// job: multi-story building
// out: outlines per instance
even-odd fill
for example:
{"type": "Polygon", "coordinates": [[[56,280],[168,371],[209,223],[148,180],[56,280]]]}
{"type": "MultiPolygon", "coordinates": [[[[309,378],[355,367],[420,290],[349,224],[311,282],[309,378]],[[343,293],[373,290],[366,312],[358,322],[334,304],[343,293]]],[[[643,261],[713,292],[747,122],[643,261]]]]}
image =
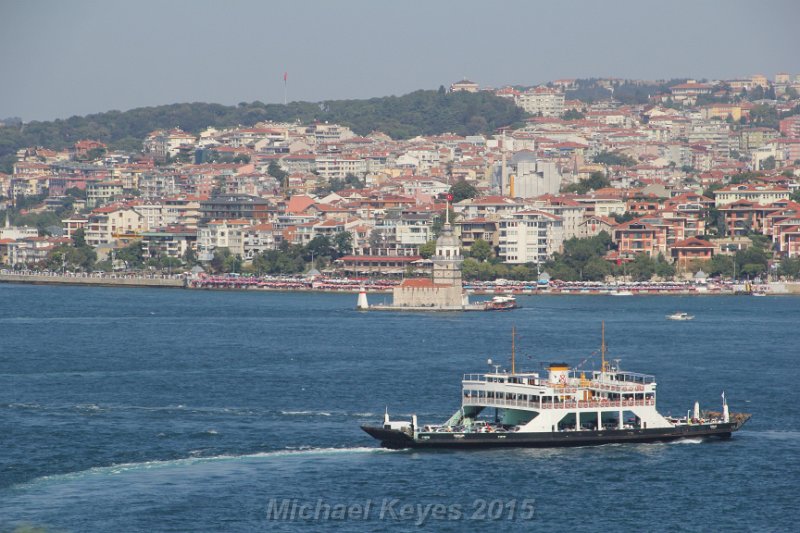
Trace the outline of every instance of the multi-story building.
{"type": "Polygon", "coordinates": [[[175,258],[180,258],[184,256],[188,250],[196,248],[197,238],[197,231],[193,228],[187,228],[183,226],[170,226],[156,231],[146,231],[141,233],[142,241],[146,257],[153,257],[163,256],[175,258]]]}
{"type": "Polygon", "coordinates": [[[795,115],[781,120],[779,124],[779,130],[782,135],[789,138],[800,138],[800,115],[795,115]]]}
{"type": "Polygon", "coordinates": [[[244,253],[243,258],[246,260],[251,260],[271,250],[275,250],[281,242],[281,231],[275,227],[272,223],[263,223],[250,226],[243,230],[243,243],[244,253]]]}
{"type": "Polygon", "coordinates": [[[250,220],[240,219],[228,219],[226,220],[214,220],[198,227],[197,232],[197,243],[198,259],[208,261],[212,259],[216,249],[226,248],[234,255],[245,256],[244,247],[244,235],[246,228],[251,226],[250,220]]]}
{"type": "Polygon", "coordinates": [[[788,199],[790,192],[788,188],[784,187],[774,187],[762,185],[739,184],[724,187],[715,191],[715,207],[718,208],[741,200],[745,200],[759,204],[764,205],[770,204],[778,200],[788,199]]]}
{"type": "Polygon", "coordinates": [[[404,214],[397,222],[395,226],[395,241],[398,248],[419,250],[419,248],[433,238],[432,228],[432,221],[430,216],[423,214],[404,214]]]}
{"type": "Polygon", "coordinates": [[[157,130],[150,133],[145,139],[143,143],[145,153],[151,154],[158,159],[164,159],[167,157],[175,157],[179,152],[182,145],[194,145],[196,142],[196,137],[179,129],[171,130],[157,130]]]}
{"type": "Polygon", "coordinates": [[[564,106],[565,98],[563,93],[558,90],[546,87],[537,87],[524,92],[520,95],[517,104],[527,112],[534,115],[540,115],[546,117],[557,117],[564,113],[564,106]]]}
{"type": "Polygon", "coordinates": [[[363,178],[367,171],[367,164],[365,159],[359,157],[340,154],[333,154],[331,155],[320,155],[316,157],[316,169],[318,174],[326,180],[337,179],[344,180],[349,173],[363,178]]]}
{"type": "Polygon", "coordinates": [[[471,81],[465,78],[450,85],[450,92],[464,92],[475,93],[479,91],[479,87],[477,83],[471,81]]]}
{"type": "Polygon", "coordinates": [[[236,195],[232,196],[216,196],[200,202],[200,213],[203,220],[209,220],[216,219],[220,220],[241,219],[256,221],[268,221],[270,217],[271,209],[270,203],[259,197],[244,195],[236,195]]]}
{"type": "Polygon", "coordinates": [[[177,176],[173,173],[165,172],[149,172],[141,175],[138,182],[138,188],[143,198],[160,198],[166,196],[178,194],[179,189],[177,176]]]}
{"type": "Polygon", "coordinates": [[[498,224],[498,220],[492,220],[481,217],[466,219],[459,219],[454,224],[456,231],[460,238],[464,250],[469,251],[476,240],[480,239],[489,243],[494,249],[499,243],[498,224]]]}
{"type": "Polygon", "coordinates": [[[120,236],[140,232],[145,229],[143,216],[133,208],[109,206],[96,209],[90,214],[84,228],[85,232],[85,240],[88,245],[95,246],[112,243],[120,236]]]}
{"type": "Polygon", "coordinates": [[[505,262],[509,263],[522,264],[530,262],[537,263],[543,263],[552,257],[553,253],[561,250],[564,241],[563,220],[559,217],[539,210],[524,210],[500,219],[498,224],[499,228],[499,257],[505,262]]]}
{"type": "Polygon", "coordinates": [[[666,255],[667,251],[668,229],[665,225],[650,223],[643,219],[637,219],[621,224],[614,228],[613,239],[618,246],[620,257],[633,257],[640,254],[644,254],[653,257],[662,254],[666,255]]]}
{"type": "Polygon", "coordinates": [[[87,182],[86,189],[86,204],[88,208],[92,208],[108,204],[123,194],[123,187],[120,181],[114,181],[87,182]]]}

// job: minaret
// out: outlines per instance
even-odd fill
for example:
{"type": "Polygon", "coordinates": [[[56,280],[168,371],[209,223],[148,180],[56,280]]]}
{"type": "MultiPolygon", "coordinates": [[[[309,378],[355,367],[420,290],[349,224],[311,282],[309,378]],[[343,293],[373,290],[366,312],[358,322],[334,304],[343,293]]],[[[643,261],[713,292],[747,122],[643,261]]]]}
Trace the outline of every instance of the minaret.
{"type": "Polygon", "coordinates": [[[446,208],[446,219],[441,233],[436,242],[436,250],[435,254],[432,258],[434,264],[433,269],[433,280],[435,284],[450,285],[456,285],[460,288],[462,285],[461,267],[463,262],[459,240],[453,233],[449,218],[450,201],[453,197],[448,194],[446,208]]]}

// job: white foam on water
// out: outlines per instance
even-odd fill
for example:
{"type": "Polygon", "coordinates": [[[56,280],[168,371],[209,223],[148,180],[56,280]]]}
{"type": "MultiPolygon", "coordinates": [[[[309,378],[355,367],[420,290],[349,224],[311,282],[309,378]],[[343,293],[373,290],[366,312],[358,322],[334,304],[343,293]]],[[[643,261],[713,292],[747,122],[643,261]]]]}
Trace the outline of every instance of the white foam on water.
{"type": "Polygon", "coordinates": [[[124,463],[108,466],[94,467],[81,471],[43,476],[14,486],[18,488],[30,487],[44,483],[67,482],[93,476],[110,476],[142,471],[178,467],[188,467],[209,463],[258,459],[265,460],[288,457],[287,458],[326,455],[374,453],[392,453],[398,451],[372,447],[355,447],[333,448],[300,447],[241,455],[231,455],[225,454],[206,457],[191,457],[169,460],[157,460],[134,463],[124,463]]]}
{"type": "Polygon", "coordinates": [[[280,413],[286,416],[327,416],[325,417],[331,416],[331,412],[319,411],[302,410],[296,411],[289,411],[281,410],[280,413]]]}
{"type": "Polygon", "coordinates": [[[684,439],[679,439],[674,441],[670,441],[670,444],[699,444],[703,442],[703,438],[688,438],[684,439]]]}

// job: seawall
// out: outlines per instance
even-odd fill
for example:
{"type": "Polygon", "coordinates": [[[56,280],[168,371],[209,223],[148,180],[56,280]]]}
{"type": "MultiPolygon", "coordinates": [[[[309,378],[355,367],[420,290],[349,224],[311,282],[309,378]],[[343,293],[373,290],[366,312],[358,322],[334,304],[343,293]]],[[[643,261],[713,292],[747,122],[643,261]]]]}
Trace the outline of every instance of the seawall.
{"type": "Polygon", "coordinates": [[[152,276],[104,276],[89,274],[62,275],[58,274],[25,274],[15,273],[13,274],[0,274],[0,283],[15,283],[38,284],[96,286],[113,287],[146,287],[169,288],[186,288],[185,279],[181,278],[152,276]]]}

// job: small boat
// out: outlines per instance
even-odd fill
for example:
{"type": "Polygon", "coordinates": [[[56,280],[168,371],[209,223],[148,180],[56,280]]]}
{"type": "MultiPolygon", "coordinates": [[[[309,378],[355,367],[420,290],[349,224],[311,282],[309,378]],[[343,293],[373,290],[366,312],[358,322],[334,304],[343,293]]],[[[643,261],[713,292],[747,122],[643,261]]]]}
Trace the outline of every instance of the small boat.
{"type": "Polygon", "coordinates": [[[686,321],[694,319],[694,315],[690,315],[684,312],[677,312],[665,317],[670,320],[681,321],[686,321]]]}
{"type": "Polygon", "coordinates": [[[511,310],[518,307],[515,297],[507,295],[505,296],[495,296],[490,300],[486,301],[484,304],[484,310],[488,311],[505,310],[511,310]]]}

